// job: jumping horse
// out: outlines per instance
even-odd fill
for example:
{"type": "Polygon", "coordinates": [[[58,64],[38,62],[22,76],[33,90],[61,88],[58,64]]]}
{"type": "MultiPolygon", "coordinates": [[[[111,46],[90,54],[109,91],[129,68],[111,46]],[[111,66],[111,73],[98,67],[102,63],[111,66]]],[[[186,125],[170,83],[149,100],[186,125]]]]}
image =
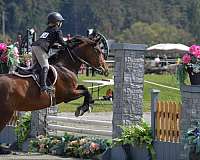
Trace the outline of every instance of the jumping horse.
{"type": "MultiPolygon", "coordinates": [[[[100,71],[106,76],[108,72],[108,68],[105,61],[103,54],[98,44],[98,39],[91,39],[84,37],[74,37],[70,43],[70,47],[61,49],[54,55],[49,58],[49,63],[56,69],[57,73],[57,80],[54,85],[55,89],[55,103],[58,104],[64,102],[66,103],[84,96],[84,100],[83,105],[79,106],[75,112],[75,116],[80,116],[84,114],[89,108],[89,107],[93,102],[92,97],[87,88],[82,85],[78,85],[77,80],[77,75],[81,64],[85,63],[91,66],[100,71]]],[[[51,99],[49,94],[45,93],[41,94],[40,89],[34,79],[30,77],[26,78],[21,77],[14,74],[2,74],[0,77],[0,97],[1,101],[0,108],[0,131],[4,128],[11,118],[15,110],[16,111],[30,111],[42,109],[49,107],[51,103],[51,99]]],[[[56,76],[49,71],[49,80],[52,84],[56,76]]]]}

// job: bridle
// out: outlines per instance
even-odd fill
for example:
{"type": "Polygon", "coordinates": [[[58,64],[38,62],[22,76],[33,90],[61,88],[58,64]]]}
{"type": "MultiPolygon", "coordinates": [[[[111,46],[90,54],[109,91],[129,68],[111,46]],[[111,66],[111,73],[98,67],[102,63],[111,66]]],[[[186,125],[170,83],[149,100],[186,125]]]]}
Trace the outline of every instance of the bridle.
{"type": "MultiPolygon", "coordinates": [[[[75,64],[76,62],[76,60],[74,59],[76,59],[82,63],[92,68],[98,72],[101,73],[103,72],[103,70],[93,66],[91,64],[80,57],[74,52],[74,50],[67,47],[66,48],[66,49],[68,53],[65,52],[65,53],[70,55],[70,57],[75,64]]],[[[97,50],[97,48],[93,48],[96,50],[97,50]]]]}

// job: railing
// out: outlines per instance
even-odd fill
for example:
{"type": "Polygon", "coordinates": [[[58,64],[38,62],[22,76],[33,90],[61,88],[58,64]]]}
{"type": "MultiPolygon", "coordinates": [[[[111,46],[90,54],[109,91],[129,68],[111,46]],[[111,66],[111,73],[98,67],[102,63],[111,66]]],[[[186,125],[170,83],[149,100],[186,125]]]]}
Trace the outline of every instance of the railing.
{"type": "Polygon", "coordinates": [[[76,124],[80,125],[80,126],[84,124],[84,125],[88,124],[86,125],[106,126],[110,126],[113,124],[110,122],[105,121],[89,120],[80,120],[73,118],[69,118],[58,116],[47,116],[47,128],[48,130],[59,131],[74,132],[72,133],[87,134],[95,135],[106,136],[112,136],[112,131],[97,129],[91,129],[84,127],[75,127],[77,126],[76,124]],[[54,124],[53,121],[57,123],[60,122],[62,122],[62,125],[54,124]],[[68,126],[69,123],[73,124],[73,126],[68,126]]]}

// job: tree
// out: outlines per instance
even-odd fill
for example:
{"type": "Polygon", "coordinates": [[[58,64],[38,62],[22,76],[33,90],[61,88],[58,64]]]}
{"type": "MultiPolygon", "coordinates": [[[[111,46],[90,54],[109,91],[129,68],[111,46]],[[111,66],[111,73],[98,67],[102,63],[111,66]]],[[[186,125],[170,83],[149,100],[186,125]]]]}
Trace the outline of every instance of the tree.
{"type": "Polygon", "coordinates": [[[138,22],[134,24],[133,24],[130,29],[127,29],[122,32],[123,33],[117,36],[117,40],[122,41],[120,42],[139,43],[151,45],[159,43],[180,43],[187,44],[192,38],[190,34],[181,29],[177,29],[177,28],[171,25],[163,25],[158,23],[154,23],[151,25],[142,22],[138,22]]]}
{"type": "Polygon", "coordinates": [[[190,24],[190,31],[193,35],[197,42],[200,43],[200,29],[199,31],[200,25],[200,1],[198,0],[194,0],[192,1],[191,1],[189,14],[190,20],[191,21],[190,24]]]}

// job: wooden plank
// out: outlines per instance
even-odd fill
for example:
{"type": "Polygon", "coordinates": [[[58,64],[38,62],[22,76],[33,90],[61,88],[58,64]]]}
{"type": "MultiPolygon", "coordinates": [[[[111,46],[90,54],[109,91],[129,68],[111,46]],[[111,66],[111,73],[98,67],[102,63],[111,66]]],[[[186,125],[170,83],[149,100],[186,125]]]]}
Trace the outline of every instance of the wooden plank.
{"type": "Polygon", "coordinates": [[[166,100],[163,104],[163,138],[165,142],[167,139],[167,122],[168,124],[167,119],[167,113],[166,115],[167,111],[167,103],[166,100]]]}
{"type": "Polygon", "coordinates": [[[161,102],[161,129],[160,127],[161,131],[161,139],[163,142],[165,137],[164,134],[165,134],[164,131],[164,102],[161,102]]]}
{"type": "Polygon", "coordinates": [[[174,105],[175,106],[174,109],[175,110],[174,113],[175,117],[174,115],[174,142],[177,142],[177,130],[178,132],[177,127],[177,107],[178,107],[176,103],[174,102],[173,106],[174,105]]]}
{"type": "Polygon", "coordinates": [[[180,142],[180,119],[181,109],[181,105],[179,102],[177,110],[178,113],[177,116],[177,142],[180,142]]]}
{"type": "Polygon", "coordinates": [[[160,124],[161,126],[160,121],[160,114],[161,116],[160,112],[161,110],[160,106],[160,102],[158,102],[157,105],[156,118],[156,136],[159,141],[160,139],[160,126],[161,128],[160,124]]]}
{"type": "Polygon", "coordinates": [[[169,135],[168,140],[169,141],[173,140],[172,139],[172,126],[171,122],[172,118],[172,111],[171,102],[169,102],[169,116],[168,125],[169,129],[168,127],[169,131],[168,129],[168,137],[169,135]]]}
{"type": "Polygon", "coordinates": [[[169,114],[169,106],[170,108],[168,101],[166,104],[166,141],[168,142],[170,139],[170,124],[169,121],[170,123],[169,114]]]}
{"type": "Polygon", "coordinates": [[[174,138],[175,124],[174,125],[175,120],[174,122],[176,115],[176,109],[174,105],[173,106],[173,102],[171,102],[171,105],[170,103],[172,110],[171,109],[172,113],[171,126],[171,137],[170,142],[174,142],[174,138]]]}
{"type": "Polygon", "coordinates": [[[179,105],[174,103],[174,104],[176,107],[176,114],[175,118],[176,116],[175,125],[175,142],[179,142],[179,130],[180,132],[179,124],[179,120],[180,106],[179,105]]]}

